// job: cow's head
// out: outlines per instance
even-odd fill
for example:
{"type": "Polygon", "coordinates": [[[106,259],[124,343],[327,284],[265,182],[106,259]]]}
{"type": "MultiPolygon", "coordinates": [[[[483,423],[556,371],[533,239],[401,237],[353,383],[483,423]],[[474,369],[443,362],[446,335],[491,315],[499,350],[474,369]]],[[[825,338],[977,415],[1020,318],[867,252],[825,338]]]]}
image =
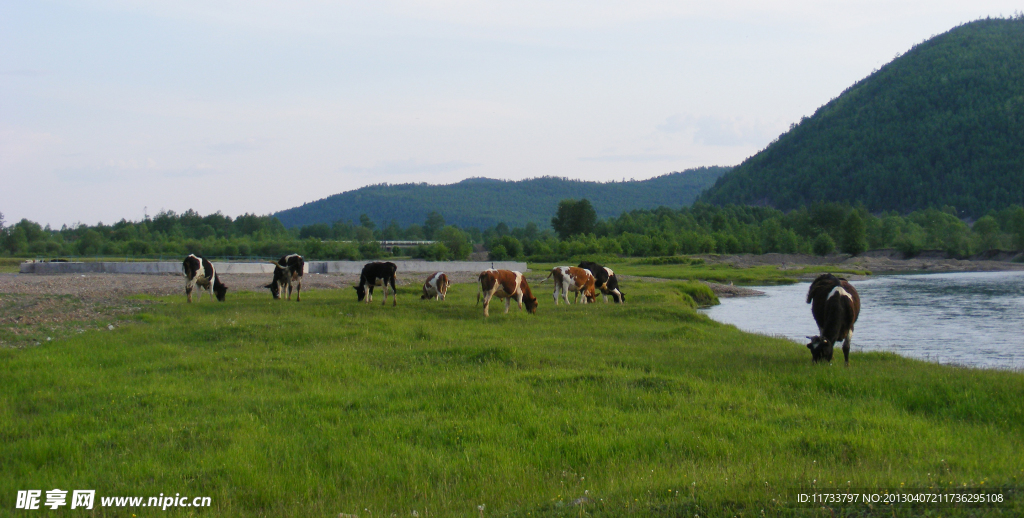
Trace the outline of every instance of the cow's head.
{"type": "Polygon", "coordinates": [[[811,342],[807,344],[807,348],[812,352],[812,361],[816,363],[820,361],[824,361],[831,362],[833,357],[834,344],[819,336],[807,337],[811,342]]]}
{"type": "Polygon", "coordinates": [[[625,294],[620,291],[616,291],[618,292],[612,292],[612,297],[615,303],[624,303],[625,301],[625,294]]]}
{"type": "Polygon", "coordinates": [[[216,283],[213,290],[218,301],[222,302],[225,301],[225,298],[228,287],[222,283],[216,283]]]}
{"type": "Polygon", "coordinates": [[[353,286],[353,288],[356,292],[358,297],[357,300],[359,301],[363,301],[365,297],[366,293],[366,289],[362,286],[353,286]]]}
{"type": "Polygon", "coordinates": [[[523,302],[528,312],[535,315],[538,305],[537,298],[532,296],[523,296],[523,302]]]}
{"type": "Polygon", "coordinates": [[[281,298],[281,290],[279,285],[277,282],[273,282],[263,287],[270,289],[271,292],[274,299],[276,300],[281,298]]]}

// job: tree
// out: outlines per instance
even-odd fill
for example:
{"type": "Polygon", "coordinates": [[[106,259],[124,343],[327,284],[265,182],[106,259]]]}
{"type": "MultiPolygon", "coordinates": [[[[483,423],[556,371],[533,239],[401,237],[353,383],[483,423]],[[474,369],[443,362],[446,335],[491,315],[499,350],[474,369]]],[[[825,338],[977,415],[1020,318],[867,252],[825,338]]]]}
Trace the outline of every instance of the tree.
{"type": "Polygon", "coordinates": [[[853,255],[857,255],[867,250],[868,245],[867,238],[866,226],[858,211],[851,211],[850,215],[844,221],[840,239],[840,247],[843,252],[853,255]]]}
{"type": "Polygon", "coordinates": [[[361,226],[368,229],[372,231],[374,230],[376,226],[375,224],[368,215],[364,213],[365,214],[361,214],[359,218],[361,226]]]}
{"type": "Polygon", "coordinates": [[[1013,245],[1016,250],[1024,249],[1024,208],[1020,207],[1015,207],[1010,216],[1010,230],[1014,236],[1014,241],[1013,245]]]}
{"type": "Polygon", "coordinates": [[[432,210],[427,216],[426,220],[423,226],[423,231],[427,240],[435,240],[435,234],[445,226],[445,220],[442,215],[432,210]]]}
{"type": "Polygon", "coordinates": [[[994,217],[988,215],[981,218],[975,222],[972,228],[972,232],[977,236],[978,242],[978,247],[979,251],[985,251],[998,248],[998,241],[999,225],[994,217]]]}
{"type": "Polygon", "coordinates": [[[465,260],[472,251],[472,246],[467,235],[462,231],[456,227],[449,225],[442,228],[436,234],[436,241],[445,245],[452,259],[465,260]]]}
{"type": "Polygon", "coordinates": [[[552,227],[561,239],[567,239],[572,236],[592,232],[597,222],[596,212],[587,199],[576,200],[564,199],[559,204],[556,217],[552,218],[551,223],[552,227]]]}
{"type": "Polygon", "coordinates": [[[824,256],[832,253],[835,249],[835,243],[829,234],[822,232],[813,240],[812,248],[815,255],[824,256]]]}

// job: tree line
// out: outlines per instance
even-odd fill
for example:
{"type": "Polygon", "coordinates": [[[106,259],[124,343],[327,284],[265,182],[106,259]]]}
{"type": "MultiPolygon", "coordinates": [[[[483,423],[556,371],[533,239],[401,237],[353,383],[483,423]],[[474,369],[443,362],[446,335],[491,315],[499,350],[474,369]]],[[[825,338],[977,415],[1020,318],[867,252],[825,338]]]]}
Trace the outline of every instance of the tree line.
{"type": "Polygon", "coordinates": [[[836,252],[856,254],[875,249],[897,249],[909,258],[925,250],[941,250],[951,257],[962,258],[991,250],[1024,250],[1024,208],[1017,206],[991,212],[971,223],[959,218],[955,207],[930,208],[903,215],[894,212],[872,213],[862,206],[841,202],[818,202],[788,212],[766,207],[731,205],[722,207],[699,203],[679,209],[634,210],[601,220],[589,200],[562,199],[548,229],[531,222],[514,228],[502,223],[483,229],[448,225],[441,214],[431,211],[423,223],[403,226],[394,221],[380,227],[364,213],[358,222],[319,223],[287,230],[276,217],[246,214],[233,219],[218,213],[202,216],[191,209],[179,215],[170,210],[135,222],[122,220],[112,225],[74,225],[55,230],[24,219],[6,227],[0,213],[0,254],[25,257],[98,256],[150,258],[183,256],[191,253],[220,258],[271,258],[297,252],[312,260],[357,260],[399,256],[437,260],[463,260],[469,257],[475,243],[483,246],[494,260],[562,261],[578,255],[607,254],[630,257],[670,256],[679,254],[798,253],[825,255],[836,252]],[[410,250],[385,250],[379,242],[394,240],[430,241],[410,250]]]}

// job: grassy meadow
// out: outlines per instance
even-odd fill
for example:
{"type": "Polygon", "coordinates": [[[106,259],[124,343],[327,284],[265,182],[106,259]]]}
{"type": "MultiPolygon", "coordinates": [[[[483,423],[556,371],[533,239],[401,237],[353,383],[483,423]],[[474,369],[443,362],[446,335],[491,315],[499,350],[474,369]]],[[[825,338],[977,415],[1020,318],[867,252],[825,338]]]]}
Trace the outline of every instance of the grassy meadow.
{"type": "Polygon", "coordinates": [[[939,366],[880,353],[853,353],[850,365],[813,365],[803,344],[743,333],[712,321],[693,309],[693,287],[673,282],[629,282],[627,304],[553,305],[548,283],[535,292],[541,304],[536,316],[514,308],[507,316],[495,301],[487,320],[475,306],[476,285],[454,285],[446,302],[420,301],[416,287],[401,288],[398,307],[358,304],[352,290],[307,291],[301,303],[272,300],[266,293],[229,293],[226,303],[186,304],[183,296],[160,299],[123,324],[24,349],[0,349],[0,515],[32,514],[13,510],[17,490],[96,489],[94,511],[62,510],[68,516],[271,516],[275,517],[470,516],[1020,516],[1021,503],[971,509],[866,507],[826,510],[795,505],[795,488],[994,487],[1014,496],[1024,483],[1024,374],[939,366]],[[161,493],[211,497],[211,508],[100,508],[101,496],[155,496],[161,493]]]}

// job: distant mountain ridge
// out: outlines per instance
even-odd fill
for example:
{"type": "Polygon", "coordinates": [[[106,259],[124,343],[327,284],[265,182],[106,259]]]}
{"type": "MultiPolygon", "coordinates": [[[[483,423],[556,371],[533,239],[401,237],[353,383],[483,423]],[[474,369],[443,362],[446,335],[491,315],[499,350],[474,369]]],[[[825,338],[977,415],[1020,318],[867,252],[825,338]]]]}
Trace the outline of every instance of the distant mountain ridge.
{"type": "Polygon", "coordinates": [[[436,211],[444,217],[447,223],[465,227],[487,228],[502,222],[514,227],[533,222],[544,228],[548,227],[561,199],[589,199],[601,218],[616,216],[634,209],[652,209],[661,206],[676,208],[690,205],[700,193],[732,168],[728,167],[703,167],[664,175],[647,180],[603,183],[552,177],[545,177],[516,181],[507,181],[484,178],[470,178],[454,184],[444,185],[417,184],[375,185],[337,194],[273,214],[288,228],[320,223],[333,223],[340,220],[358,222],[361,214],[366,214],[381,227],[393,220],[403,227],[412,224],[423,224],[429,212],[436,211]]]}
{"type": "Polygon", "coordinates": [[[977,216],[1015,204],[1024,204],[1024,15],[1009,19],[986,19],[965,24],[921,43],[853,86],[793,127],[779,139],[723,176],[699,200],[714,204],[755,204],[790,210],[818,201],[845,201],[864,204],[871,212],[893,210],[904,213],[929,207],[955,206],[963,216],[977,216]]]}

